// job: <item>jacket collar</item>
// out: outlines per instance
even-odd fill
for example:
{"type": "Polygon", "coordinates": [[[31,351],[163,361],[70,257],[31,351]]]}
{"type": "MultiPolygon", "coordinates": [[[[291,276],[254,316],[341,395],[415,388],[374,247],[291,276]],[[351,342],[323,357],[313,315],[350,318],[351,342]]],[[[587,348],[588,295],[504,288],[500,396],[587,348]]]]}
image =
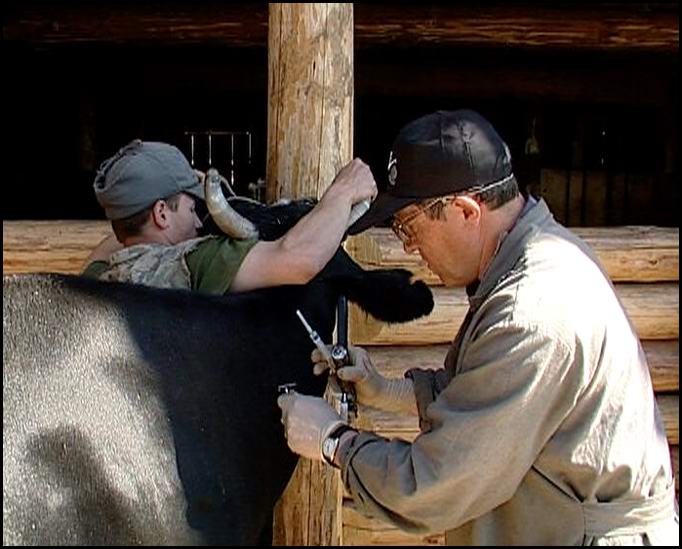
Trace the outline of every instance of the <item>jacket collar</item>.
{"type": "Polygon", "coordinates": [[[501,281],[509,275],[525,252],[528,242],[537,234],[540,229],[553,219],[552,215],[543,199],[537,200],[530,195],[519,217],[511,229],[501,237],[497,250],[491,263],[481,279],[466,288],[471,309],[477,309],[485,299],[501,281]]]}

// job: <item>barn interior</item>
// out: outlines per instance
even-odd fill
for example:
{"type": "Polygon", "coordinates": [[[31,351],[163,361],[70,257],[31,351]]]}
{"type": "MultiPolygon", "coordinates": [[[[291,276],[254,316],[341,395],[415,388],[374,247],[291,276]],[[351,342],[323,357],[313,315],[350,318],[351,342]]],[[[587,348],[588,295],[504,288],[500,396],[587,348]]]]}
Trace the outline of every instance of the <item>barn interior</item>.
{"type": "MultiPolygon", "coordinates": [[[[678,62],[676,38],[655,36],[643,23],[676,17],[676,3],[591,3],[589,9],[564,4],[537,12],[530,2],[486,2],[475,12],[472,3],[461,2],[448,9],[438,4],[355,4],[355,26],[369,29],[355,36],[354,154],[368,161],[380,186],[384,184],[390,142],[404,122],[437,109],[474,108],[489,118],[509,143],[519,181],[547,199],[559,219],[573,226],[604,226],[628,224],[676,226],[679,201],[678,62]],[[472,14],[510,20],[534,13],[535,19],[524,32],[535,32],[539,38],[513,41],[502,33],[453,41],[431,39],[427,36],[382,36],[393,17],[406,26],[445,17],[445,24],[472,14]],[[543,28],[559,17],[580,17],[584,26],[595,16],[588,36],[609,32],[596,23],[605,12],[641,20],[643,28],[622,45],[597,37],[594,44],[569,38],[565,45],[542,39],[543,28]]],[[[234,182],[237,193],[264,198],[257,181],[265,179],[268,80],[267,3],[225,6],[208,2],[190,4],[111,3],[107,4],[11,2],[5,9],[3,45],[6,71],[4,108],[5,179],[13,184],[12,200],[5,202],[4,219],[99,219],[103,217],[90,187],[98,164],[134,137],[176,143],[202,170],[209,165],[208,132],[212,132],[210,162],[234,182]],[[223,36],[209,24],[230,16],[240,24],[223,36]]]]}

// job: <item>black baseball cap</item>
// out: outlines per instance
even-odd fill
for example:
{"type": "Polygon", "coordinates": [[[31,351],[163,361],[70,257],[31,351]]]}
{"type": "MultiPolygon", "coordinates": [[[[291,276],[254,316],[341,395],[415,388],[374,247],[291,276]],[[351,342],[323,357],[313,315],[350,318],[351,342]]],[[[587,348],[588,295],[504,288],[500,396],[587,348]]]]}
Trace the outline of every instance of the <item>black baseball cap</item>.
{"type": "Polygon", "coordinates": [[[510,152],[508,147],[490,123],[479,114],[471,110],[440,111],[424,116],[409,123],[401,129],[393,144],[388,163],[388,184],[384,191],[380,192],[368,211],[349,228],[348,234],[356,234],[385,221],[405,206],[426,199],[468,191],[500,183],[513,177],[510,152]]]}

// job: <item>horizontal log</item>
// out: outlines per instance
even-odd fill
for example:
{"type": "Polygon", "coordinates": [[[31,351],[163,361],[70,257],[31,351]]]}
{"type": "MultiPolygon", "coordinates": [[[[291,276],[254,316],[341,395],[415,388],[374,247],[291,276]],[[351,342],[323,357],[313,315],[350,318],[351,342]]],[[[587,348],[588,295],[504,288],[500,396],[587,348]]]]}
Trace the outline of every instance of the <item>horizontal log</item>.
{"type": "Polygon", "coordinates": [[[586,241],[595,251],[613,282],[656,282],[679,281],[679,228],[668,228],[645,226],[605,227],[596,228],[578,227],[570,229],[586,241]]]}
{"type": "Polygon", "coordinates": [[[679,392],[679,340],[670,340],[668,341],[643,341],[642,343],[647,359],[652,379],[654,391],[658,392],[679,392]]]}
{"type": "MultiPolygon", "coordinates": [[[[617,282],[662,282],[679,280],[679,228],[668,228],[645,226],[572,228],[573,231],[590,245],[604,266],[612,281],[617,282]]],[[[441,279],[432,273],[418,254],[406,254],[399,240],[387,229],[372,229],[347,240],[346,248],[353,257],[367,268],[405,268],[414,272],[416,277],[431,285],[442,285],[441,279]]]]}
{"type": "MultiPolygon", "coordinates": [[[[678,13],[674,6],[659,6],[654,10],[646,3],[610,3],[606,6],[563,5],[552,7],[506,6],[465,6],[460,3],[444,4],[355,4],[355,43],[358,48],[381,46],[447,46],[597,50],[613,51],[632,50],[663,52],[677,52],[679,45],[678,13]]],[[[64,5],[17,3],[6,11],[3,23],[3,39],[40,44],[176,44],[224,45],[232,47],[267,47],[268,4],[229,3],[207,4],[175,3],[172,7],[143,3],[120,7],[108,1],[94,4],[82,4],[77,9],[64,5]]]]}
{"type": "MultiPolygon", "coordinates": [[[[112,233],[108,221],[80,221],[58,220],[54,221],[3,221],[3,269],[6,274],[25,272],[48,271],[70,273],[78,272],[83,262],[97,243],[105,236],[112,233]]],[[[679,228],[634,227],[614,228],[587,228],[575,229],[596,251],[613,281],[670,281],[679,279],[679,228]]],[[[346,248],[366,268],[392,268],[401,267],[414,271],[416,277],[424,280],[431,285],[440,285],[440,281],[426,266],[418,255],[405,253],[399,242],[388,229],[374,229],[349,239],[346,248]]]]}
{"type": "Polygon", "coordinates": [[[426,45],[471,46],[491,46],[593,50],[614,50],[635,49],[651,51],[677,51],[679,43],[677,12],[669,8],[646,11],[632,4],[626,10],[625,5],[597,6],[590,8],[566,5],[560,7],[488,6],[483,10],[478,6],[465,6],[460,3],[429,5],[421,4],[409,6],[392,4],[372,6],[368,4],[356,4],[355,36],[359,46],[394,45],[407,46],[426,45]]]}
{"type": "MultiPolygon", "coordinates": [[[[80,272],[84,261],[100,240],[112,232],[107,221],[3,221],[3,274],[29,272],[51,272],[74,273],[80,272]]],[[[469,307],[463,291],[435,288],[436,308],[429,317],[410,323],[392,326],[381,324],[351,307],[351,331],[356,344],[388,345],[393,344],[428,344],[450,342],[469,307]]],[[[670,284],[628,285],[617,285],[618,291],[642,339],[675,339],[678,335],[678,286],[670,284]]],[[[396,247],[384,246],[385,253],[381,264],[387,266],[405,265],[405,258],[415,257],[405,254],[396,247]]],[[[641,234],[632,240],[634,248],[637,242],[646,240],[641,234]]],[[[352,249],[351,243],[351,252],[362,258],[368,255],[352,249]]],[[[378,231],[379,238],[386,238],[389,234],[385,231],[378,231]]]]}
{"type": "MultiPolygon", "coordinates": [[[[380,346],[367,348],[374,364],[382,374],[388,377],[401,378],[407,370],[413,368],[436,369],[441,368],[450,345],[440,345],[423,346],[380,346]]],[[[667,341],[642,341],[652,379],[654,389],[657,393],[664,392],[679,392],[679,340],[671,340],[667,341]]]]}
{"type": "Polygon", "coordinates": [[[679,335],[679,283],[653,283],[651,284],[616,284],[616,291],[636,329],[641,340],[658,340],[677,339],[679,335]]]}
{"type": "Polygon", "coordinates": [[[100,241],[105,237],[112,234],[111,224],[107,221],[77,221],[59,220],[57,221],[3,221],[3,274],[9,274],[33,272],[53,272],[75,274],[80,272],[86,259],[100,241]]]}
{"type": "Polygon", "coordinates": [[[679,394],[660,394],[655,396],[664,424],[667,437],[670,445],[675,446],[679,445],[679,394]]]}
{"type": "MultiPolygon", "coordinates": [[[[368,407],[360,406],[355,424],[358,428],[371,431],[375,431],[389,438],[396,437],[411,441],[419,434],[418,420],[417,416],[395,414],[368,407]]],[[[657,394],[656,398],[665,428],[669,444],[673,446],[679,445],[679,394],[657,394]]]]}
{"type": "Polygon", "coordinates": [[[232,47],[267,47],[268,10],[266,4],[230,3],[213,3],[209,5],[188,2],[184,5],[176,3],[170,7],[162,4],[135,3],[124,6],[103,2],[99,3],[83,3],[76,8],[62,4],[30,5],[19,3],[3,22],[4,40],[51,45],[67,44],[76,45],[112,44],[197,45],[228,45],[232,47]]]}
{"type": "MultiPolygon", "coordinates": [[[[463,320],[468,309],[468,303],[464,290],[433,287],[435,306],[431,314],[427,317],[403,324],[387,324],[370,317],[353,305],[349,308],[351,342],[358,345],[427,345],[451,342],[463,320]]],[[[653,283],[649,284],[616,284],[616,291],[641,340],[656,340],[677,339],[679,332],[679,285],[674,283],[653,283]]]]}

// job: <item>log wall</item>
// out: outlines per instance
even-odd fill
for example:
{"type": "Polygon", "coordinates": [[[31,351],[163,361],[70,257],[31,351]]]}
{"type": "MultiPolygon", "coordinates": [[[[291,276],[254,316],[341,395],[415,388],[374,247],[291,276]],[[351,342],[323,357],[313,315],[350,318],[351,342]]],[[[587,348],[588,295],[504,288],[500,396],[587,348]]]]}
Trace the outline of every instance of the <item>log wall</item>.
{"type": "Polygon", "coordinates": [[[3,221],[3,274],[12,274],[36,272],[54,272],[68,274],[75,274],[80,272],[86,259],[101,240],[112,234],[111,224],[107,221],[73,221],[69,220],[39,221],[3,221]]]}
{"type": "MultiPolygon", "coordinates": [[[[671,448],[671,455],[677,480],[679,468],[679,273],[679,230],[650,227],[573,229],[587,240],[605,265],[629,311],[644,336],[642,341],[671,448]]],[[[444,288],[415,255],[406,255],[387,229],[373,229],[349,240],[346,247],[365,268],[402,267],[410,269],[433,286],[438,308],[433,319],[387,330],[351,307],[351,336],[354,342],[368,346],[377,367],[387,376],[402,377],[404,370],[417,365],[440,368],[449,344],[467,307],[462,295],[444,288]]],[[[346,500],[339,506],[339,477],[319,463],[302,460],[292,485],[316,487],[307,492],[306,498],[288,498],[285,512],[280,509],[279,519],[307,527],[300,528],[278,528],[276,542],[282,545],[300,545],[323,539],[346,545],[388,544],[439,545],[444,543],[444,535],[418,536],[407,534],[385,524],[359,516],[349,507],[346,500]]],[[[107,221],[3,221],[3,273],[46,272],[77,273],[94,246],[111,231],[107,221]]],[[[378,431],[383,435],[412,439],[419,433],[416,421],[361,408],[359,418],[361,427],[378,431]]]]}

